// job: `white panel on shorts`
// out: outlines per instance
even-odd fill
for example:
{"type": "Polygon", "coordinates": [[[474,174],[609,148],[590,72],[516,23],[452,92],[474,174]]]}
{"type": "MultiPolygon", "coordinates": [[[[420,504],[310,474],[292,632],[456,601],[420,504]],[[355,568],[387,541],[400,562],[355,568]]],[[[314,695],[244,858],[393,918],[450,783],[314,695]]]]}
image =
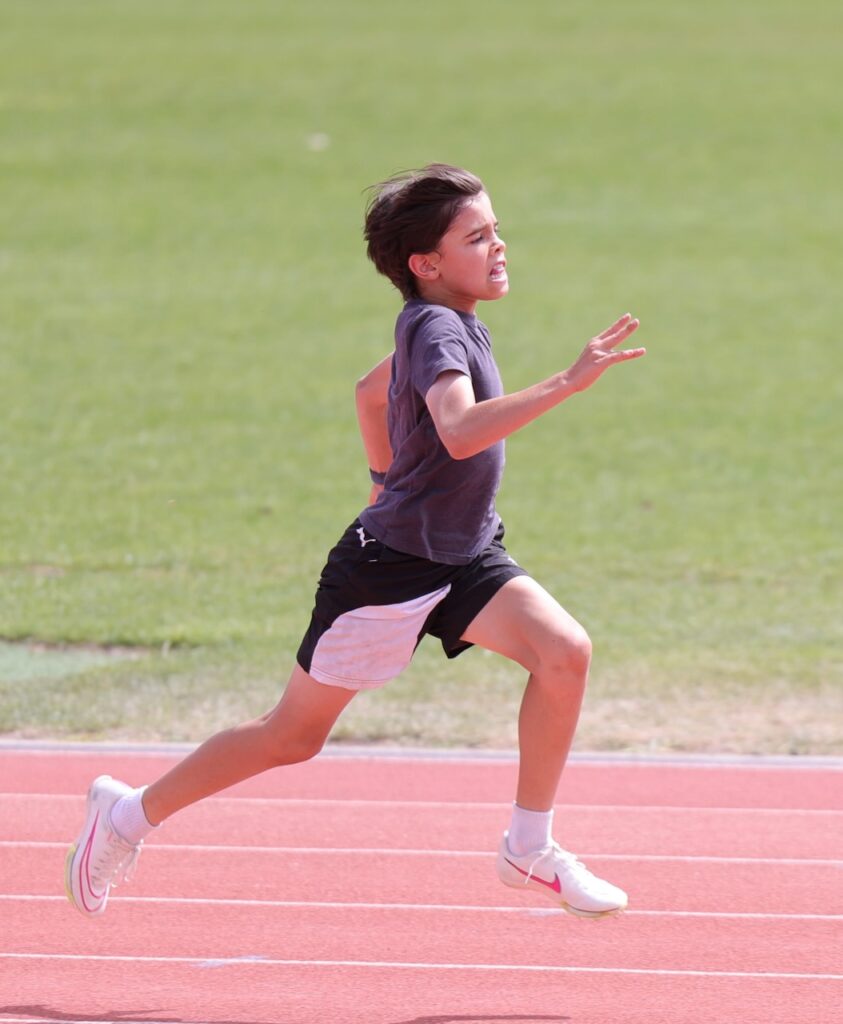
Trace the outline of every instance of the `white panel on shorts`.
{"type": "Polygon", "coordinates": [[[309,674],[319,682],[355,690],[374,688],[382,685],[399,675],[412,659],[420,632],[429,614],[447,595],[451,588],[449,584],[426,595],[396,604],[363,606],[341,614],[318,641],[312,657],[309,674]]]}

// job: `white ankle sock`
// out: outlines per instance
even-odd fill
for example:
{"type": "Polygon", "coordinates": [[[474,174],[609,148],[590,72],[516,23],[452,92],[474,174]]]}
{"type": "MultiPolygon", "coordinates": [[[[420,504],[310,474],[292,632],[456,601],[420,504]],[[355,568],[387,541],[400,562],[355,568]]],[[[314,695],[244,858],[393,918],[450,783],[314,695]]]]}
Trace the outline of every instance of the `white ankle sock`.
{"type": "Polygon", "coordinates": [[[553,810],[545,812],[532,811],[519,807],[516,802],[513,806],[511,823],[507,839],[510,852],[516,856],[523,856],[530,852],[539,850],[550,844],[553,816],[553,810]]]}
{"type": "Polygon", "coordinates": [[[142,798],[147,787],[144,786],[121,798],[113,806],[110,813],[110,823],[115,832],[125,841],[135,846],[144,839],[156,826],[152,826],[147,819],[143,809],[142,798]]]}

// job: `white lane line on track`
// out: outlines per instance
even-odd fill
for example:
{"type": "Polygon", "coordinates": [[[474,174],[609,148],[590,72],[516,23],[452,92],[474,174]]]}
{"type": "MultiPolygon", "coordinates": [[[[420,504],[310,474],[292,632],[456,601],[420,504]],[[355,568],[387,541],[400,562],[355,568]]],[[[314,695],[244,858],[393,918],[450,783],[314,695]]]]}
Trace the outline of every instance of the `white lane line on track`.
{"type": "MultiPolygon", "coordinates": [[[[279,808],[303,806],[332,807],[338,806],[367,807],[448,810],[491,810],[508,813],[512,804],[500,801],[448,801],[350,798],[336,797],[329,798],[253,797],[236,797],[215,796],[204,799],[203,804],[267,807],[279,808]]],[[[684,814],[767,815],[783,815],[831,817],[843,817],[843,809],[790,808],[786,807],[726,807],[667,805],[607,804],[555,804],[555,810],[563,814],[588,813],[653,813],[668,812],[684,814]]],[[[64,794],[0,792],[0,801],[19,802],[45,801],[52,803],[69,801],[80,806],[84,804],[85,794],[64,794]]]]}
{"type": "MultiPolygon", "coordinates": [[[[485,850],[481,851],[401,848],[319,847],[289,846],[248,846],[205,844],[170,844],[157,842],[153,845],[144,846],[144,850],[156,855],[169,852],[206,854],[211,853],[285,855],[321,855],[414,858],[428,857],[439,858],[472,858],[491,859],[497,856],[496,852],[485,850]]],[[[626,862],[739,864],[771,866],[822,867],[843,867],[843,860],[835,859],[732,857],[697,855],[675,855],[585,852],[577,855],[580,860],[626,862]]],[[[49,841],[0,840],[0,849],[68,849],[69,842],[49,841]]]]}
{"type": "MultiPolygon", "coordinates": [[[[562,909],[513,906],[501,906],[323,901],[268,900],[225,898],[131,896],[120,894],[112,898],[121,904],[226,907],[256,909],[283,909],[348,910],[352,911],[371,910],[492,914],[514,914],[526,916],[566,916],[562,909]]],[[[622,917],[676,918],[681,919],[721,919],[745,921],[774,921],[843,922],[843,914],[774,913],[752,912],[684,911],[665,910],[625,910],[622,917]]],[[[67,896],[52,894],[0,894],[0,903],[67,903],[67,896]]]]}
{"type": "MultiPolygon", "coordinates": [[[[230,966],[248,969],[274,967],[356,968],[361,969],[484,972],[518,972],[715,978],[731,978],[769,980],[843,981],[843,974],[819,973],[728,971],[681,969],[659,969],[560,965],[508,964],[469,964],[373,961],[268,959],[232,959],[230,966]]],[[[0,960],[21,961],[57,961],[87,963],[179,964],[201,967],[217,962],[204,957],[121,955],[53,954],[0,952],[0,960]]]]}

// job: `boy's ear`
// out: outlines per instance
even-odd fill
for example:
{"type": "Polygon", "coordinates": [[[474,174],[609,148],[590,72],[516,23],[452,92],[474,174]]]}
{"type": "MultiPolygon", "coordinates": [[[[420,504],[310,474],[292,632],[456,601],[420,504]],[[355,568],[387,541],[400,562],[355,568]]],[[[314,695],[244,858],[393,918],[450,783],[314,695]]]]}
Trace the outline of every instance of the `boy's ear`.
{"type": "Polygon", "coordinates": [[[435,280],[438,275],[438,266],[439,260],[437,252],[433,252],[425,254],[415,253],[409,257],[408,264],[411,271],[417,278],[428,281],[435,280]]]}

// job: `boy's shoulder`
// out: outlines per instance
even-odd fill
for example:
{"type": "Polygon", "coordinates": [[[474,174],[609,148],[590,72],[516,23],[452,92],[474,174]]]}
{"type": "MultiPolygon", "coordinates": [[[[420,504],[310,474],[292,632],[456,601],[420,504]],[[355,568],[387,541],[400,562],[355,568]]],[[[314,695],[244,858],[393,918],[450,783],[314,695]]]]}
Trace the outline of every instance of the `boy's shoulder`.
{"type": "Polygon", "coordinates": [[[406,335],[416,332],[419,327],[432,328],[447,328],[460,334],[464,334],[467,329],[478,322],[474,316],[467,314],[463,314],[447,306],[426,302],[422,300],[410,300],[405,305],[399,315],[396,326],[396,331],[406,335]]]}

